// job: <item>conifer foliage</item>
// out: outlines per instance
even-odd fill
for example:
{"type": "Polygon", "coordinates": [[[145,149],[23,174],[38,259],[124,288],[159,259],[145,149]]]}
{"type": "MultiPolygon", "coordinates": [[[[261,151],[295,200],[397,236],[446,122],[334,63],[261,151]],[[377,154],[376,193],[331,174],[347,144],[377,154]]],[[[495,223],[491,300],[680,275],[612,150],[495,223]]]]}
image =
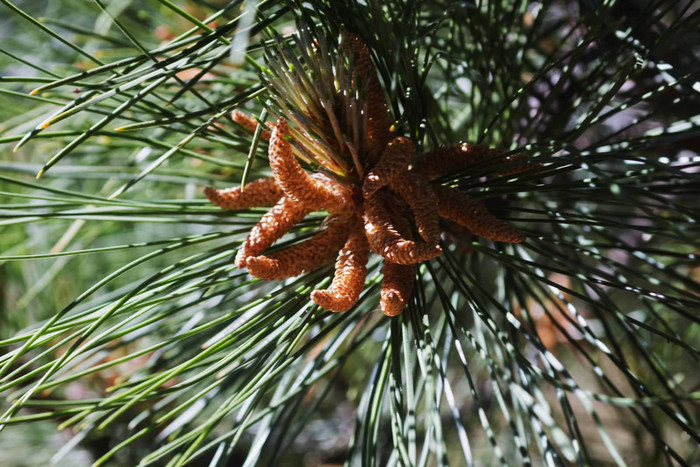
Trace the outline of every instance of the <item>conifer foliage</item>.
{"type": "MultiPolygon", "coordinates": [[[[96,465],[286,465],[334,463],[352,465],[697,465],[700,334],[700,154],[700,10],[692,0],[271,1],[0,1],[0,339],[0,431],[52,420],[73,441],[53,454],[56,461],[77,444],[89,449],[96,465]],[[285,121],[284,145],[313,180],[330,180],[361,205],[361,159],[380,138],[410,141],[412,150],[397,174],[427,174],[420,191],[410,182],[376,187],[396,235],[422,246],[422,216],[431,202],[445,205],[431,231],[436,253],[404,269],[387,267],[381,254],[369,253],[364,284],[347,311],[335,314],[315,304],[312,293],[335,285],[333,258],[293,276],[261,281],[236,265],[235,256],[267,209],[259,203],[222,211],[204,197],[231,187],[271,179],[266,122],[285,121]],[[456,219],[483,216],[518,238],[506,243],[456,219]],[[396,317],[381,314],[385,280],[404,293],[396,317]],[[454,162],[462,142],[490,149],[468,163],[454,162]]],[[[264,254],[278,259],[329,226],[323,207],[302,214],[264,254]]]]}

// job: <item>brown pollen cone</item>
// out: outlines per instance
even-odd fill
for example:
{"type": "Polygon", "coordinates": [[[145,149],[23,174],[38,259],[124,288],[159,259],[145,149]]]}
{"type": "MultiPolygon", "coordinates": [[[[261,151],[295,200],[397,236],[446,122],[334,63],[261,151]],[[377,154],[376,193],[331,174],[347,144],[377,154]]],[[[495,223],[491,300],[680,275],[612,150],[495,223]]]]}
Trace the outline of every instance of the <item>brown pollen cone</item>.
{"type": "Polygon", "coordinates": [[[413,172],[418,173],[426,180],[430,180],[456,172],[483,161],[501,155],[502,151],[485,146],[466,143],[445,146],[441,146],[421,155],[412,170],[413,172]]]}
{"type": "Polygon", "coordinates": [[[247,238],[240,248],[236,256],[235,263],[238,268],[242,268],[246,267],[246,262],[249,257],[259,255],[280,238],[311,211],[291,198],[283,196],[278,203],[269,210],[251,230],[247,238]]]}
{"type": "Polygon", "coordinates": [[[442,249],[436,244],[419,243],[408,239],[399,233],[393,223],[391,214],[384,204],[385,200],[381,190],[364,203],[365,207],[364,216],[366,234],[372,249],[389,261],[400,264],[413,264],[435,258],[442,253],[442,249]]]}
{"type": "Polygon", "coordinates": [[[211,203],[226,210],[243,209],[262,206],[269,206],[274,204],[282,197],[283,193],[282,189],[278,186],[274,178],[263,178],[248,183],[242,191],[240,187],[225,189],[217,189],[210,187],[204,187],[204,193],[211,203]]]}
{"type": "Polygon", "coordinates": [[[348,32],[354,55],[355,66],[359,75],[366,84],[367,118],[367,141],[369,150],[366,156],[367,162],[371,164],[378,160],[384,148],[391,139],[391,131],[392,121],[387,104],[386,98],[371,58],[369,49],[360,38],[348,32]]]}
{"type": "Polygon", "coordinates": [[[393,263],[385,260],[383,268],[383,278],[381,286],[380,301],[380,308],[384,314],[391,317],[399,315],[404,309],[410,299],[413,289],[414,283],[415,265],[405,265],[393,263]]]}
{"type": "Polygon", "coordinates": [[[368,199],[379,189],[390,184],[397,176],[407,171],[413,154],[415,150],[413,143],[409,138],[403,137],[397,137],[388,143],[376,165],[368,172],[363,182],[363,196],[368,199]]]}
{"type": "Polygon", "coordinates": [[[324,290],[316,290],[311,293],[312,300],[324,309],[335,312],[345,312],[355,304],[364,288],[366,275],[366,266],[369,256],[369,246],[360,222],[357,218],[356,223],[339,254],[336,262],[334,278],[329,288],[324,290]]]}
{"type": "Polygon", "coordinates": [[[275,126],[270,139],[269,154],[270,166],[277,182],[287,196],[291,197],[313,210],[325,209],[337,212],[344,210],[352,198],[349,190],[344,190],[340,187],[332,186],[328,178],[320,174],[317,178],[309,176],[300,165],[293,153],[291,144],[286,138],[289,134],[289,128],[285,118],[279,118],[275,126]]]}
{"type": "Polygon", "coordinates": [[[471,199],[465,192],[452,188],[437,185],[433,187],[438,200],[438,214],[442,217],[457,223],[467,228],[476,235],[490,240],[511,243],[522,243],[525,239],[525,235],[512,226],[493,216],[481,202],[471,199]]]}
{"type": "Polygon", "coordinates": [[[267,280],[280,280],[314,270],[318,267],[333,261],[345,241],[349,224],[348,219],[336,215],[328,219],[326,228],[307,240],[266,256],[252,256],[247,259],[246,265],[250,274],[260,279],[267,280]]]}
{"type": "MultiPolygon", "coordinates": [[[[529,171],[535,169],[543,167],[543,164],[538,162],[531,162],[533,163],[515,165],[510,168],[505,170],[499,171],[499,175],[504,176],[517,174],[529,171]]],[[[529,160],[529,157],[523,154],[512,154],[502,158],[500,162],[507,163],[512,163],[524,161],[529,160]]]]}
{"type": "MultiPolygon", "coordinates": [[[[237,123],[252,132],[256,130],[258,123],[255,119],[238,110],[233,110],[231,114],[233,121],[237,123]]],[[[261,132],[261,138],[265,140],[269,140],[271,135],[270,130],[264,129],[261,132]]],[[[270,125],[268,122],[268,126],[270,125]]]]}
{"type": "Polygon", "coordinates": [[[439,216],[436,208],[437,200],[432,188],[423,178],[416,174],[409,171],[396,178],[390,186],[393,191],[397,192],[410,208],[413,213],[414,220],[418,231],[421,237],[428,244],[435,245],[439,242],[440,236],[439,216]]]}

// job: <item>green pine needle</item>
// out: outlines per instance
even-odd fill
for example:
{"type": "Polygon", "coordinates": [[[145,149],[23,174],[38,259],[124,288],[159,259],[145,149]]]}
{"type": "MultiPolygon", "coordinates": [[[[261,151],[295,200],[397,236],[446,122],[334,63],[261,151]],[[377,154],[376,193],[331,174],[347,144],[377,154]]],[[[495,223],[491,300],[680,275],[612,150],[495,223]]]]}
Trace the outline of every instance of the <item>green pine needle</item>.
{"type": "MultiPolygon", "coordinates": [[[[69,432],[95,465],[296,465],[302,455],[309,464],[384,465],[697,465],[700,338],[700,208],[696,200],[700,178],[700,70],[695,38],[700,20],[692,1],[485,0],[476,2],[272,1],[246,2],[58,2],[59,7],[1,0],[0,95],[0,429],[11,433],[47,423],[69,432]],[[441,256],[417,267],[412,300],[400,317],[386,318],[377,311],[383,265],[379,255],[370,257],[366,287],[356,305],[344,314],[327,313],[309,300],[310,291],[329,286],[333,265],[284,281],[258,281],[232,264],[238,247],[266,208],[224,212],[205,201],[203,186],[231,187],[268,175],[265,141],[230,121],[234,108],[261,119],[284,115],[304,142],[294,149],[312,171],[322,160],[343,176],[353,170],[351,155],[343,152],[365,117],[352,108],[366,97],[342,45],[347,31],[366,42],[394,119],[394,133],[412,138],[419,152],[460,141],[479,142],[530,158],[503,163],[493,159],[436,181],[466,190],[527,236],[516,246],[489,242],[445,222],[441,256]],[[319,123],[342,110],[353,116],[352,125],[328,135],[319,123]],[[232,57],[231,44],[246,44],[242,57],[232,57]],[[532,170],[516,174],[519,164],[534,164],[532,170]]],[[[272,248],[273,252],[311,237],[324,216],[310,215],[272,248]]],[[[5,442],[0,431],[0,452],[37,449],[5,442]]],[[[58,462],[75,447],[70,443],[59,452],[39,453],[58,462]]]]}

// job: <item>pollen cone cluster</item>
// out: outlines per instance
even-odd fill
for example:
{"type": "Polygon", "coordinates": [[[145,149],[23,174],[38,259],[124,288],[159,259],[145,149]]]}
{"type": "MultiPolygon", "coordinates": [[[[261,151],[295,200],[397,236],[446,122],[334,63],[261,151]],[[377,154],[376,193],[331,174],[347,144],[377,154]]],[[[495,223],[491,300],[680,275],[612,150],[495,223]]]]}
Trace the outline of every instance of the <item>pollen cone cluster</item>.
{"type": "MultiPolygon", "coordinates": [[[[310,298],[327,311],[344,312],[357,303],[364,288],[370,251],[383,257],[384,263],[380,297],[380,308],[388,317],[400,314],[409,302],[413,288],[416,265],[441,255],[439,219],[443,218],[467,228],[476,235],[497,242],[521,243],[526,237],[512,226],[494,217],[482,203],[471,198],[467,192],[431,182],[443,176],[468,169],[474,165],[503,164],[509,174],[532,169],[534,164],[523,164],[520,155],[504,157],[499,150],[464,143],[441,147],[418,156],[412,168],[415,151],[413,142],[407,137],[392,135],[389,110],[367,47],[358,37],[347,34],[337,52],[351,71],[344,74],[345,79],[359,80],[348,85],[365,88],[366,101],[353,107],[365,109],[358,115],[350,116],[348,111],[324,116],[309,110],[308,122],[327,127],[325,146],[335,148],[345,147],[354,159],[354,169],[341,178],[323,173],[309,174],[297,160],[287,119],[282,116],[261,133],[262,139],[269,139],[268,159],[274,177],[256,180],[241,188],[223,189],[205,188],[205,196],[214,204],[224,209],[243,209],[261,206],[272,206],[253,228],[239,250],[235,260],[238,267],[247,269],[253,276],[266,280],[279,280],[303,274],[335,260],[335,275],[327,289],[313,291],[310,298]],[[313,236],[284,249],[265,255],[265,251],[313,211],[325,211],[328,217],[313,236]],[[363,142],[338,139],[338,128],[351,128],[357,132],[357,119],[362,119],[363,142]]],[[[240,111],[234,111],[233,120],[249,131],[255,130],[257,122],[240,111]]],[[[296,145],[311,140],[308,129],[295,127],[296,145]]],[[[312,94],[306,98],[321,107],[330,108],[322,96],[312,94]]],[[[337,103],[347,103],[347,97],[337,96],[337,103]]],[[[278,93],[289,87],[280,85],[278,93]]]]}

